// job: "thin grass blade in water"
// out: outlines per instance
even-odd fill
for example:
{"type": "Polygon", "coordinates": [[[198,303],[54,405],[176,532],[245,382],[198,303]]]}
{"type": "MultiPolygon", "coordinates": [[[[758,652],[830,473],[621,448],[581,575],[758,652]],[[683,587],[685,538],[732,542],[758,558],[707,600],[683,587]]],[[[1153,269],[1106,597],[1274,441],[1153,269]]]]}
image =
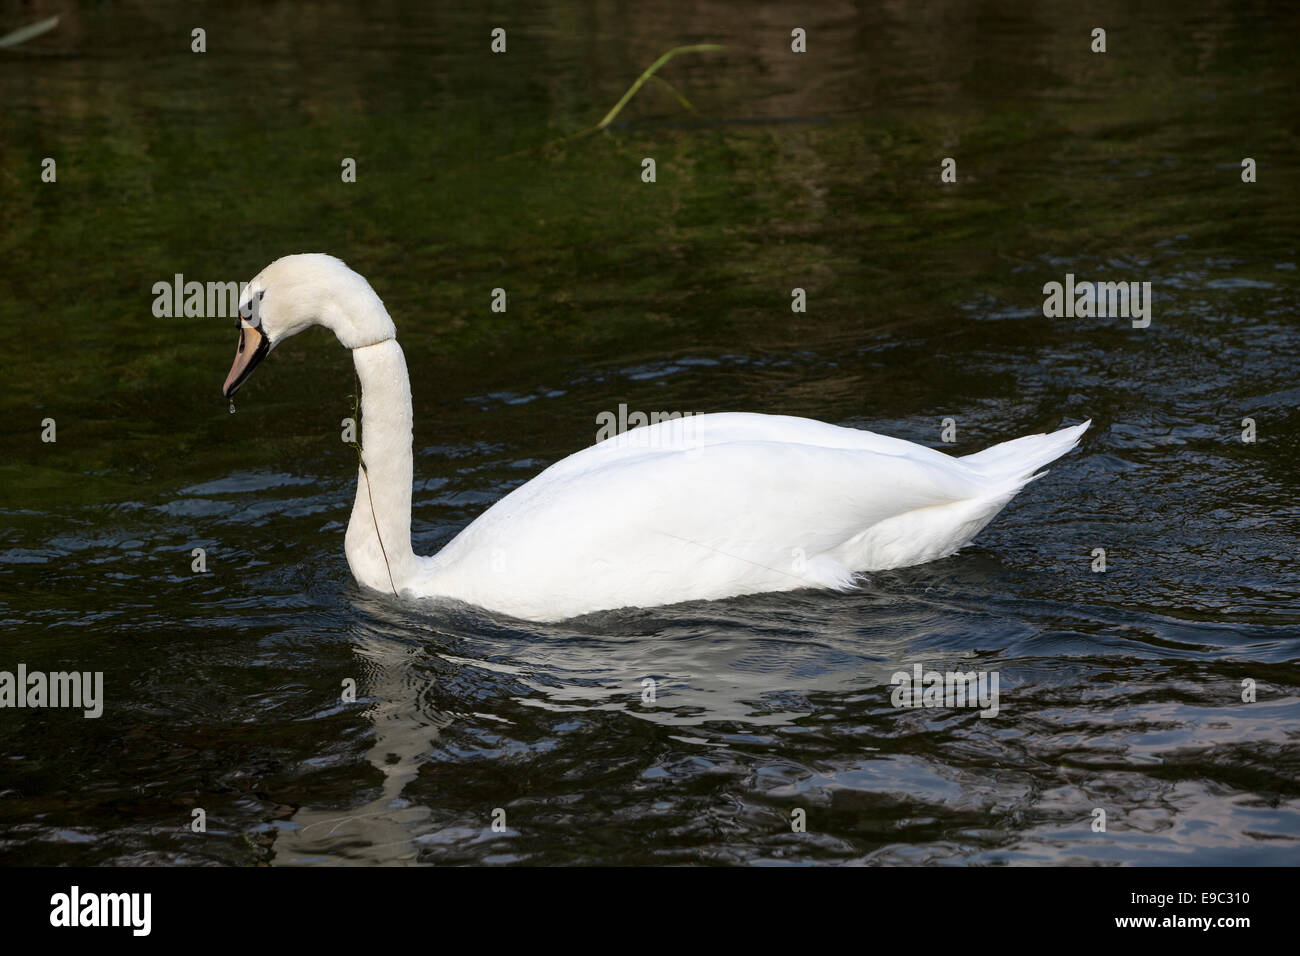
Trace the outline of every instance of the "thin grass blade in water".
{"type": "Polygon", "coordinates": [[[60,19],[56,16],[19,29],[14,31],[0,38],[0,49],[12,47],[41,35],[57,27],[60,19]]]}
{"type": "Polygon", "coordinates": [[[660,68],[676,55],[689,52],[719,51],[726,48],[716,43],[680,46],[669,50],[644,71],[623,96],[597,125],[595,129],[604,129],[609,123],[613,121],[621,110],[647,80],[651,78],[660,68]]]}

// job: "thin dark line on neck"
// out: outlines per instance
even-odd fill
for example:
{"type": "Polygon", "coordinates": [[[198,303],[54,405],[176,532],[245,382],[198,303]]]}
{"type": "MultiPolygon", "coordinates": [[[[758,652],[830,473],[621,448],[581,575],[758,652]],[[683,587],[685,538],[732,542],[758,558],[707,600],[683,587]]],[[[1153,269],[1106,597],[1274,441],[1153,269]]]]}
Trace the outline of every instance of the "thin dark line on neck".
{"type": "MultiPolygon", "coordinates": [[[[356,449],[362,474],[365,479],[367,488],[367,494],[371,510],[372,520],[376,533],[376,537],[381,549],[381,553],[384,559],[394,596],[398,596],[386,551],[378,525],[371,487],[360,441],[353,441],[352,444],[356,449]]],[[[354,382],[355,386],[354,403],[354,422],[360,423],[360,404],[361,400],[359,379],[359,375],[354,366],[354,382]]]]}

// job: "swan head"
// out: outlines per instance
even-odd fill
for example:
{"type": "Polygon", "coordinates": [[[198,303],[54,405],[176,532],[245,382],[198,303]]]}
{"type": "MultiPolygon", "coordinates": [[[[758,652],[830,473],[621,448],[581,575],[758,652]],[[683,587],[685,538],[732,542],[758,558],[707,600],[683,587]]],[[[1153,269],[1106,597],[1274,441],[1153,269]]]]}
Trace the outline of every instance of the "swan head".
{"type": "Polygon", "coordinates": [[[284,340],[315,324],[332,329],[343,346],[352,350],[395,338],[395,328],[382,302],[366,280],[339,259],[325,254],[295,254],[275,260],[248,284],[239,303],[238,322],[239,339],[236,356],[221,391],[224,397],[231,398],[270,351],[284,340]]]}

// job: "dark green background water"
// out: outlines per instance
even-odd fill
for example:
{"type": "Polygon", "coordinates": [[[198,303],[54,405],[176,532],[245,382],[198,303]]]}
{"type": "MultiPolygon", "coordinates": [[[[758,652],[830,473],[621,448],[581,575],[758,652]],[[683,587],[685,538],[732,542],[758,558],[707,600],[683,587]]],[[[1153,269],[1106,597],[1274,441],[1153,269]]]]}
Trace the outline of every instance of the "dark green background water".
{"type": "Polygon", "coordinates": [[[98,721],[61,711],[0,711],[0,856],[9,863],[274,862],[965,862],[1290,863],[1300,841],[1300,538],[1297,170],[1297,12],[1265,3],[1009,3],[657,4],[19,3],[3,0],[0,33],[57,13],[59,29],[0,55],[0,450],[0,669],[104,670],[107,704],[98,721]],[[938,445],[941,418],[957,419],[956,453],[1091,416],[1095,428],[958,557],[873,578],[856,594],[801,592],[525,626],[468,609],[405,604],[358,589],[342,555],[356,459],[338,438],[353,386],[348,354],[320,330],[278,349],[241,392],[234,417],[217,394],[235,346],[231,320],[153,317],[154,282],[247,280],[278,255],[333,252],[370,279],[394,316],[413,376],[416,422],[415,549],[430,554],[508,489],[592,440],[602,410],[749,410],[810,416],[938,445]],[[1002,714],[893,709],[889,674],[914,663],[1000,672],[1002,714]],[[1157,297],[1150,329],[1115,319],[1044,319],[1041,286],[1070,271],[1083,279],[1152,281],[1157,297]],[[661,74],[697,107],[692,116],[663,85],[647,84],[607,135],[533,149],[593,125],[659,53],[687,42],[724,42],[728,50],[674,59],[661,74]],[[488,52],[492,27],[508,29],[508,54],[488,52]],[[959,182],[939,184],[942,157],[957,158],[959,182]],[[1108,28],[1108,53],[1089,52],[1092,27],[1108,28]],[[191,548],[208,549],[208,574],[190,573],[191,548]],[[808,30],[808,53],[789,52],[791,27],[808,30]],[[643,678],[661,681],[655,706],[640,702],[643,678]],[[508,313],[489,311],[492,288],[508,289],[508,313]],[[207,810],[208,833],[189,832],[192,807],[207,810]],[[338,702],[345,678],[358,681],[360,703],[338,702]],[[793,287],[808,290],[808,313],[790,313],[793,287]],[[190,53],[192,28],[206,28],[208,53],[190,53]],[[1241,183],[1244,156],[1259,161],[1258,183],[1241,183]],[[357,183],[339,181],[343,156],[357,159],[357,183]],[[58,183],[39,181],[44,157],[57,159],[58,183]],[[657,159],[658,182],[640,182],[644,156],[657,159]],[[808,833],[790,832],[794,807],[808,811],[808,833]],[[40,442],[44,417],[56,418],[58,443],[40,442]],[[1107,548],[1109,571],[1091,572],[1093,548],[1107,548]],[[1256,419],[1259,441],[1240,441],[1242,418],[1256,419]],[[1258,702],[1240,702],[1244,678],[1258,682],[1258,702]],[[1094,807],[1107,810],[1108,832],[1091,832],[1094,807]]]}

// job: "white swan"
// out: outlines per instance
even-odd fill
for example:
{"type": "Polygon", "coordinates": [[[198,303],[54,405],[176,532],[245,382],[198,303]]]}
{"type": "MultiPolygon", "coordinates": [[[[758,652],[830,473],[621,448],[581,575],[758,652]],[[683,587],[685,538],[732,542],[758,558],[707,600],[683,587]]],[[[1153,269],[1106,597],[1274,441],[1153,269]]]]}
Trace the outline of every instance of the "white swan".
{"type": "Polygon", "coordinates": [[[412,404],[406,365],[393,322],[368,282],[335,257],[304,253],[277,259],[251,282],[241,302],[239,350],[222,390],[230,398],[271,348],[313,324],[326,326],[352,354],[361,388],[362,461],[346,543],[346,556],[357,582],[376,590],[419,597],[447,597],[530,621],[556,621],[599,610],[649,606],[809,587],[848,589],[857,573],[908,566],[948,556],[967,544],[1042,467],[1072,449],[1091,422],[1006,442],[958,459],[904,440],[800,418],[742,413],[708,414],[646,426],[593,445],[561,460],[490,507],[434,557],[416,556],[411,548],[412,404]]]}

